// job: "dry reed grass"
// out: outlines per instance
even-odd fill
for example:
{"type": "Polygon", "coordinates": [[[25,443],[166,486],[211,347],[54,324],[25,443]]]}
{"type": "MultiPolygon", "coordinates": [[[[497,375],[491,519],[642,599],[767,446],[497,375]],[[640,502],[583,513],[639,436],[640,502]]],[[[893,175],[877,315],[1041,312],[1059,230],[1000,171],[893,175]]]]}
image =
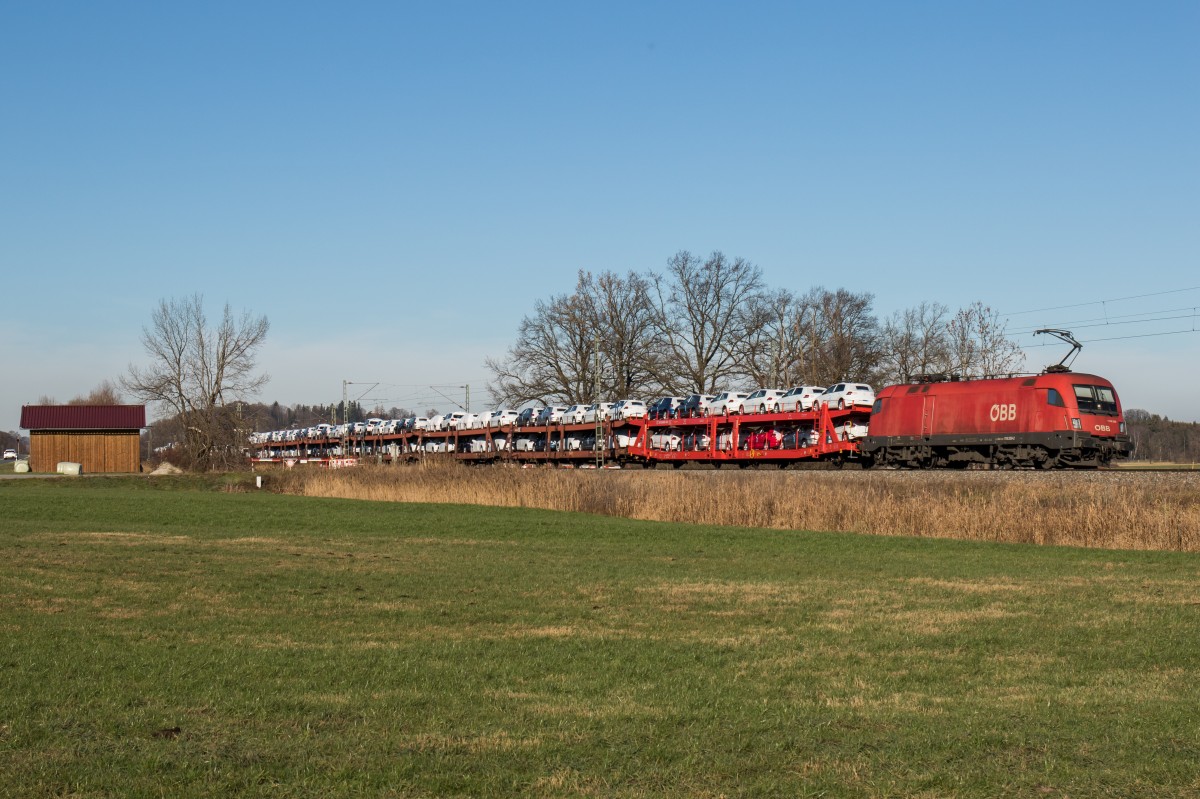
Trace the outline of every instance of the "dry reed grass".
{"type": "Polygon", "coordinates": [[[1200,475],[1183,473],[896,472],[567,470],[544,468],[471,467],[453,463],[434,462],[411,466],[365,467],[341,471],[293,470],[271,476],[277,490],[309,496],[404,502],[471,504],[584,512],[646,520],[783,529],[793,529],[1144,550],[1200,551],[1200,475]]]}

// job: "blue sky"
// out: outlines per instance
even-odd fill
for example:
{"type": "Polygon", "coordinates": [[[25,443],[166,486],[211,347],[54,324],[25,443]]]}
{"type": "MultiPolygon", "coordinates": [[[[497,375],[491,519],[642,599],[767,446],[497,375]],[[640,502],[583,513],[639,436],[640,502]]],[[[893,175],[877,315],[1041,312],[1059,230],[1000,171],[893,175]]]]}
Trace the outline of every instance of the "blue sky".
{"type": "MultiPolygon", "coordinates": [[[[657,270],[680,248],[745,257],[761,267],[769,284],[804,291],[815,285],[873,292],[880,316],[930,299],[956,308],[980,299],[1010,317],[1010,329],[1076,325],[1085,347],[1075,366],[1113,378],[1127,405],[1200,421],[1200,334],[1194,332],[1200,287],[1200,8],[1196,3],[449,3],[63,3],[0,5],[0,248],[5,320],[0,343],[0,428],[16,429],[20,406],[46,394],[66,401],[144,360],[138,337],[158,299],[202,292],[214,317],[225,302],[269,316],[273,327],[261,363],[272,376],[264,401],[319,403],[340,400],[342,380],[384,384],[367,398],[421,407],[436,386],[470,385],[477,406],[486,380],[485,357],[503,355],[535,299],[570,290],[578,269],[657,270]],[[1142,312],[1159,318],[1178,308],[1183,319],[1116,325],[1117,317],[1142,312]]],[[[1030,369],[1058,359],[1062,349],[1030,349],[1030,369]]]]}

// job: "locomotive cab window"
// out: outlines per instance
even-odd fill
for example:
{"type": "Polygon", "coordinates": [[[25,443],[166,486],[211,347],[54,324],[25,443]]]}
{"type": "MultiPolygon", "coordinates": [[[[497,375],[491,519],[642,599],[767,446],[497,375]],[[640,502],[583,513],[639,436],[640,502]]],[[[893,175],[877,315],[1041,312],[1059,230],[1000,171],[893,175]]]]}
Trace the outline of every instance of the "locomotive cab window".
{"type": "Polygon", "coordinates": [[[1052,388],[1048,389],[1047,402],[1049,405],[1059,407],[1065,407],[1065,403],[1060,393],[1057,389],[1052,388]]]}
{"type": "Polygon", "coordinates": [[[883,405],[883,399],[876,399],[872,407],[871,411],[872,415],[880,413],[882,409],[883,405]]]}
{"type": "Polygon", "coordinates": [[[1106,386],[1074,385],[1073,387],[1078,407],[1080,412],[1098,414],[1117,414],[1117,409],[1115,395],[1112,389],[1106,386]]]}

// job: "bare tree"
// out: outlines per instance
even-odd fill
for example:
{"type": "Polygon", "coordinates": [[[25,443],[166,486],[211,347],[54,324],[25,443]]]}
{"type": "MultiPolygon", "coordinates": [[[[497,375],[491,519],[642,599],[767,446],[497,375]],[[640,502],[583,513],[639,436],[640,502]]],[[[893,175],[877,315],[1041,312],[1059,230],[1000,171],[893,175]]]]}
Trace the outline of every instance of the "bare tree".
{"type": "Polygon", "coordinates": [[[680,251],[668,261],[667,274],[653,276],[653,298],[657,341],[662,346],[663,357],[655,366],[658,381],[669,393],[683,395],[694,392],[712,394],[740,376],[742,371],[737,351],[748,304],[762,287],[761,270],[740,257],[731,261],[718,251],[702,262],[688,251],[680,251]]]}
{"type": "Polygon", "coordinates": [[[804,381],[807,358],[812,349],[812,338],[805,324],[810,316],[810,308],[803,298],[786,289],[758,292],[748,302],[740,325],[743,332],[738,338],[740,342],[737,350],[740,369],[750,384],[759,387],[787,387],[800,384],[804,381]]]}
{"type": "Polygon", "coordinates": [[[68,402],[69,405],[122,405],[123,399],[117,385],[106,378],[87,395],[79,395],[68,402]]]}
{"type": "Polygon", "coordinates": [[[594,390],[597,340],[588,326],[593,315],[585,299],[577,294],[554,296],[548,302],[536,301],[534,315],[524,317],[519,325],[517,340],[504,359],[487,359],[486,365],[494,375],[488,389],[496,401],[506,405],[515,405],[530,401],[575,403],[588,401],[594,390]]]}
{"type": "Polygon", "coordinates": [[[829,291],[823,288],[814,288],[804,299],[804,304],[811,309],[810,333],[812,344],[811,365],[807,371],[812,382],[818,385],[828,385],[840,380],[876,380],[883,355],[878,321],[872,311],[873,295],[866,293],[857,294],[844,289],[829,291]]]}
{"type": "Polygon", "coordinates": [[[599,344],[600,374],[600,393],[609,397],[636,397],[654,389],[654,366],[660,357],[654,339],[654,312],[649,300],[650,284],[646,277],[630,272],[623,277],[609,270],[594,276],[589,272],[581,271],[575,291],[587,315],[588,327],[599,344]]]}
{"type": "Polygon", "coordinates": [[[239,419],[238,404],[256,394],[267,381],[269,376],[257,373],[256,355],[270,327],[267,318],[246,312],[236,318],[228,303],[216,328],[210,326],[203,308],[203,299],[199,294],[180,300],[161,300],[153,313],[149,326],[143,328],[142,342],[151,363],[143,369],[131,364],[128,373],[121,381],[124,388],[140,400],[156,406],[163,415],[177,418],[181,427],[183,455],[197,468],[210,469],[242,463],[245,426],[239,419]]]}
{"type": "Polygon", "coordinates": [[[988,377],[1012,373],[1020,369],[1024,362],[1024,356],[1019,346],[1006,336],[1006,324],[1000,321],[995,311],[978,301],[959,311],[947,326],[950,351],[950,371],[964,377],[988,377]]]}
{"type": "Polygon", "coordinates": [[[895,312],[885,323],[882,332],[882,359],[880,370],[885,383],[907,382],[915,376],[950,371],[948,318],[949,308],[937,302],[922,302],[917,307],[895,312]]]}
{"type": "Polygon", "coordinates": [[[580,271],[575,291],[535,305],[534,315],[524,318],[518,328],[518,339],[503,360],[490,359],[485,363],[494,375],[488,389],[497,403],[515,405],[530,401],[575,403],[592,401],[598,380],[602,396],[637,396],[650,389],[655,359],[652,315],[646,279],[631,272],[624,277],[608,271],[597,275],[580,271]]]}
{"type": "Polygon", "coordinates": [[[653,376],[659,355],[655,346],[653,309],[650,300],[650,284],[646,278],[631,272],[624,277],[607,271],[593,277],[590,273],[580,272],[576,291],[584,302],[583,306],[588,314],[588,323],[600,344],[601,375],[600,382],[602,395],[612,397],[637,397],[654,389],[653,376]]]}

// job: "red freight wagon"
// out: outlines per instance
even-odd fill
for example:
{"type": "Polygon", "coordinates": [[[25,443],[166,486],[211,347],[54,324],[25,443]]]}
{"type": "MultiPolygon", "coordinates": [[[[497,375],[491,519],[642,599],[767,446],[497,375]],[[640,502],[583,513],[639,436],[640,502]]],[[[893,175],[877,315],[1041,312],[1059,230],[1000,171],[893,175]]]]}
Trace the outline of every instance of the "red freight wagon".
{"type": "Polygon", "coordinates": [[[990,463],[1011,467],[1094,467],[1107,464],[1115,457],[1127,457],[1132,450],[1118,397],[1110,381],[1095,375],[1058,371],[1030,377],[908,384],[888,387],[879,392],[870,418],[869,435],[860,443],[864,456],[877,465],[917,467],[964,467],[972,463],[990,463]]]}

